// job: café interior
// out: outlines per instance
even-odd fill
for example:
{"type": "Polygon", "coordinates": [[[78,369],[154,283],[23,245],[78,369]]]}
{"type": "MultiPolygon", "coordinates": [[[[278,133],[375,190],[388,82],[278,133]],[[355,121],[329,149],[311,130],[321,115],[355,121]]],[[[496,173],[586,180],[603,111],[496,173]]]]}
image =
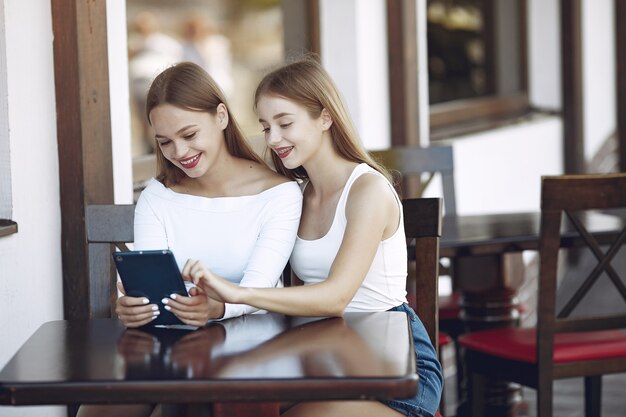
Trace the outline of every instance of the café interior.
{"type": "MultiPolygon", "coordinates": [[[[313,54],[335,80],[366,149],[393,173],[402,199],[433,199],[439,209],[428,258],[419,254],[421,231],[409,236],[408,303],[424,311],[442,365],[445,383],[438,416],[623,416],[626,401],[626,252],[624,248],[626,216],[626,17],[626,2],[619,0],[185,0],[85,0],[48,2],[0,0],[0,295],[2,299],[0,369],[0,416],[75,416],[76,402],[20,396],[5,377],[16,366],[14,356],[40,326],[47,322],[114,318],[115,272],[110,257],[114,242],[132,242],[132,208],[147,182],[156,174],[155,142],[142,110],[147,85],[160,70],[179,61],[196,60],[219,82],[253,148],[271,164],[252,103],[254,88],[267,70],[302,55],[313,54]],[[428,260],[436,277],[431,291],[422,290],[419,271],[428,260]],[[556,209],[576,212],[593,209],[589,215],[561,220],[556,209]],[[126,216],[109,211],[108,206],[123,206],[126,216]],[[23,32],[24,20],[35,29],[23,32]],[[95,216],[106,220],[93,226],[95,216]]],[[[213,407],[211,414],[175,411],[171,415],[278,415],[278,409],[262,401],[237,398],[213,407]]],[[[405,228],[413,224],[406,203],[405,228]]],[[[273,393],[270,400],[286,400],[273,393]]]]}

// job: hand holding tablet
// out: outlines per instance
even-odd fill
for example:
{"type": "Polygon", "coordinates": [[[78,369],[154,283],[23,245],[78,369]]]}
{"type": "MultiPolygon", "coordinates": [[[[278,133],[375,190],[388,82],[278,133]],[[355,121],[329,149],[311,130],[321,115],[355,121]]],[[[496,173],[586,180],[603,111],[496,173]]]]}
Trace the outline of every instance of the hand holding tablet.
{"type": "Polygon", "coordinates": [[[138,251],[114,252],[112,255],[127,295],[133,297],[146,297],[151,304],[155,304],[159,307],[160,313],[158,317],[152,321],[149,325],[163,325],[184,324],[174,314],[166,310],[161,300],[170,297],[170,294],[189,295],[172,252],[168,250],[154,250],[150,251],[138,251]]]}

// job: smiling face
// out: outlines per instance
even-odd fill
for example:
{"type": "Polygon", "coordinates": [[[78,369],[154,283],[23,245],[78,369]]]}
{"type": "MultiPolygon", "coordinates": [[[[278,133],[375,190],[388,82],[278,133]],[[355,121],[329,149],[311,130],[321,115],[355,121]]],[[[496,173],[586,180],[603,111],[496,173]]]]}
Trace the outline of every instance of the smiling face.
{"type": "Polygon", "coordinates": [[[312,117],[304,107],[284,98],[272,95],[262,95],[257,102],[257,110],[267,145],[278,156],[285,167],[289,169],[293,169],[306,164],[322,145],[324,132],[327,132],[332,123],[326,111],[316,118],[312,117]]]}
{"type": "Polygon", "coordinates": [[[222,152],[227,152],[224,143],[224,130],[228,123],[228,114],[224,105],[220,104],[214,114],[203,111],[195,111],[183,109],[169,104],[160,104],[150,112],[150,119],[159,149],[167,160],[180,169],[190,178],[199,178],[206,174],[211,168],[222,152]]]}

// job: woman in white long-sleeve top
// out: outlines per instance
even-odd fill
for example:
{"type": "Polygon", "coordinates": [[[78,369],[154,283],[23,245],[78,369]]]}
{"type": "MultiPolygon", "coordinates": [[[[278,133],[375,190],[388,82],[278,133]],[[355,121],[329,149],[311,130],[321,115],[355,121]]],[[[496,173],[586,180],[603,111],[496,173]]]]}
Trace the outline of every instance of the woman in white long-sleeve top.
{"type": "MultiPolygon", "coordinates": [[[[281,286],[281,275],[293,248],[302,207],[302,194],[296,182],[274,172],[252,151],[228,109],[224,95],[209,75],[196,64],[181,63],[167,69],[155,78],[147,96],[147,117],[155,133],[158,173],[141,194],[136,206],[134,250],[171,249],[181,270],[190,258],[234,285],[260,288],[281,286]]],[[[226,303],[209,298],[201,288],[191,287],[188,297],[175,296],[163,299],[166,308],[187,324],[201,327],[210,320],[227,318],[255,312],[260,309],[247,305],[226,303]]],[[[122,295],[117,301],[116,314],[127,327],[139,327],[148,324],[159,315],[158,306],[144,298],[122,295]]],[[[125,416],[159,416],[159,408],[152,405],[123,405],[119,406],[83,406],[79,411],[79,417],[108,415],[125,416]]],[[[118,288],[125,295],[123,286],[118,282],[118,288]]]]}

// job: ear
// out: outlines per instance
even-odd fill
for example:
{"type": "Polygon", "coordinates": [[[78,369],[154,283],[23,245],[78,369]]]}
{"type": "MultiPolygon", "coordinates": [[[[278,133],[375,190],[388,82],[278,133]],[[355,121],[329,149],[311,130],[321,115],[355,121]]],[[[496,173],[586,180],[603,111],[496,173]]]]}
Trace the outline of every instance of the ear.
{"type": "Polygon", "coordinates": [[[224,103],[221,103],[217,106],[216,111],[216,116],[218,123],[218,124],[223,131],[228,125],[229,121],[229,116],[228,111],[224,103]]]}
{"type": "Polygon", "coordinates": [[[323,130],[327,130],[332,126],[333,122],[332,118],[329,112],[324,108],[322,111],[320,116],[323,129],[323,130]]]}

